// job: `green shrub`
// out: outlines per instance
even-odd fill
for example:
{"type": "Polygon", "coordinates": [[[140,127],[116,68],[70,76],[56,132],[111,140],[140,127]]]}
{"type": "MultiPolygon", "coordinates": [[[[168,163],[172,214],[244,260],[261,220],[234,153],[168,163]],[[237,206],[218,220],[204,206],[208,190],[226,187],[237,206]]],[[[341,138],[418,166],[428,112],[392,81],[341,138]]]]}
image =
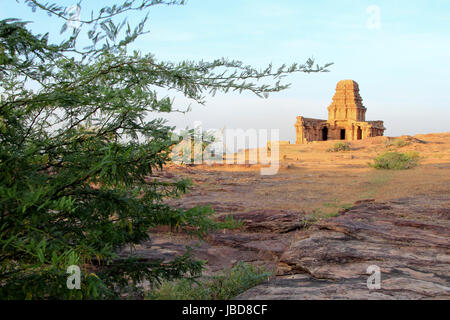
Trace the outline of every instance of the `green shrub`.
{"type": "Polygon", "coordinates": [[[369,165],[374,168],[379,169],[393,169],[397,170],[404,169],[409,169],[414,167],[418,165],[419,159],[420,158],[418,153],[414,151],[410,151],[405,153],[391,152],[386,152],[380,155],[374,159],[374,163],[370,163],[369,165]]]}
{"type": "Polygon", "coordinates": [[[402,139],[395,139],[391,141],[389,140],[386,141],[385,144],[387,148],[393,146],[398,148],[410,145],[410,142],[406,141],[402,139]]]}
{"type": "Polygon", "coordinates": [[[246,263],[240,262],[231,269],[224,270],[220,275],[210,277],[200,281],[194,281],[190,279],[182,279],[170,282],[164,282],[156,289],[149,294],[147,298],[153,300],[229,300],[242,293],[250,288],[255,286],[268,279],[273,274],[262,268],[246,263]]]}
{"type": "Polygon", "coordinates": [[[348,143],[336,142],[333,147],[326,150],[328,152],[334,152],[349,151],[350,149],[350,147],[348,143]]]}

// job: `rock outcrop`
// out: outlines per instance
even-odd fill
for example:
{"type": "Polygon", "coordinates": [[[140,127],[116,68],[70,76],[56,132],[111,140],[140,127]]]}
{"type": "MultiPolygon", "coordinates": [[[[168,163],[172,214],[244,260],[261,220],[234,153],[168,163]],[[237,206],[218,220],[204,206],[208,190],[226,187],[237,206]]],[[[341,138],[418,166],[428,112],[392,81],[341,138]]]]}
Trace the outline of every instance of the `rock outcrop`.
{"type": "Polygon", "coordinates": [[[307,232],[299,233],[298,237],[282,255],[277,272],[279,276],[268,283],[252,289],[241,295],[239,299],[430,299],[450,298],[450,275],[449,271],[450,255],[450,200],[445,198],[437,199],[422,197],[400,199],[383,203],[362,203],[337,217],[319,223],[307,232]],[[377,290],[369,290],[367,286],[367,268],[372,265],[379,266],[381,273],[381,288],[377,290]]]}
{"type": "Polygon", "coordinates": [[[285,233],[303,228],[306,225],[305,212],[292,212],[284,210],[264,209],[260,209],[258,210],[253,210],[242,213],[237,213],[233,215],[233,218],[242,222],[245,230],[253,232],[264,232],[285,233]]]}

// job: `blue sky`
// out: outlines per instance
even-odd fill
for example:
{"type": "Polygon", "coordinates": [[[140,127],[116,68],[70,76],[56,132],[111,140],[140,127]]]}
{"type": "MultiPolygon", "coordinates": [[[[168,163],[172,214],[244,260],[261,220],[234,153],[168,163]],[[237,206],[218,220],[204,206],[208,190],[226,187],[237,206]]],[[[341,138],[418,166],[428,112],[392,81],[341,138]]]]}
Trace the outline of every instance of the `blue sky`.
{"type": "MultiPolygon", "coordinates": [[[[338,1],[260,0],[188,0],[185,6],[161,6],[150,10],[148,28],[151,33],[140,38],[133,46],[145,53],[150,52],[163,60],[209,60],[222,57],[239,59],[248,64],[263,67],[272,62],[276,64],[305,61],[313,56],[319,64],[334,62],[330,73],[290,75],[286,80],[293,84],[288,90],[274,94],[264,100],[250,94],[219,95],[208,98],[205,106],[193,105],[193,111],[186,115],[170,115],[170,123],[182,127],[201,121],[205,128],[279,128],[281,140],[294,140],[294,122],[297,115],[326,119],[326,108],[331,102],[336,83],[343,79],[353,79],[359,83],[363,102],[367,109],[367,120],[385,120],[386,135],[412,134],[450,131],[450,0],[413,1],[397,0],[384,1],[376,0],[369,1],[343,0],[338,1]],[[371,5],[379,9],[379,24],[366,25],[373,19],[373,11],[367,12],[371,5]]],[[[58,20],[36,13],[12,0],[0,0],[0,19],[12,16],[35,22],[29,26],[36,32],[53,31],[58,32],[61,24],[58,20]]],[[[85,0],[82,5],[82,14],[89,13],[92,6],[101,6],[102,1],[85,0]]],[[[138,21],[140,14],[132,14],[129,21],[138,21]]],[[[63,4],[71,5],[77,2],[63,0],[63,4]]],[[[177,103],[185,103],[181,97],[177,103]]]]}

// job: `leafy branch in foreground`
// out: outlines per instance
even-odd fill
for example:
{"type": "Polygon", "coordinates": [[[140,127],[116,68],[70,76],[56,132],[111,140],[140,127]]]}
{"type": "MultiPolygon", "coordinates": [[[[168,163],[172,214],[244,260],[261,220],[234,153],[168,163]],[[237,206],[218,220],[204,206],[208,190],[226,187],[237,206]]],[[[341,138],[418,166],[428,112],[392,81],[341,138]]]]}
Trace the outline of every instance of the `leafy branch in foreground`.
{"type": "MultiPolygon", "coordinates": [[[[149,229],[161,225],[168,225],[197,236],[203,236],[212,230],[237,225],[231,220],[221,223],[215,221],[209,208],[178,209],[168,205],[167,200],[189,191],[190,182],[186,180],[163,181],[156,178],[155,171],[162,169],[170,157],[173,130],[160,118],[151,118],[156,113],[174,112],[174,101],[169,96],[159,97],[160,89],[175,91],[194,101],[204,104],[206,93],[250,91],[261,97],[288,87],[278,81],[289,73],[326,71],[326,67],[315,66],[313,61],[274,69],[270,66],[260,71],[235,60],[219,59],[212,62],[160,62],[152,54],[129,53],[126,47],[144,33],[145,18],[134,27],[125,22],[115,20],[127,12],[146,9],[159,4],[182,4],[182,1],[130,0],[102,9],[88,19],[81,20],[81,28],[74,30],[62,44],[50,44],[48,35],[35,35],[28,28],[28,24],[16,19],[0,20],[0,284],[0,299],[101,298],[119,298],[123,293],[138,294],[140,281],[152,282],[199,274],[202,266],[188,254],[170,262],[148,261],[132,254],[125,259],[117,254],[123,247],[131,247],[149,239],[149,229]],[[71,265],[83,267],[81,290],[74,292],[66,288],[66,268],[71,265]],[[90,46],[81,49],[78,40],[83,31],[91,41],[90,46]],[[257,84],[265,78],[268,83],[257,84]]],[[[34,0],[24,0],[33,10],[42,10],[68,23],[70,15],[67,8],[34,0]]]]}

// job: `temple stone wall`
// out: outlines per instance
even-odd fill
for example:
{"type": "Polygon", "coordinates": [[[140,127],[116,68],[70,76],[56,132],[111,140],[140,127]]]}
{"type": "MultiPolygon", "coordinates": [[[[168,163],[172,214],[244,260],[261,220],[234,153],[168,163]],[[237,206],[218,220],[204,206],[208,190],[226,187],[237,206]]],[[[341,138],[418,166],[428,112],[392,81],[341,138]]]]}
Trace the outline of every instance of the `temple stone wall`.
{"type": "Polygon", "coordinates": [[[327,121],[325,120],[318,119],[306,118],[299,116],[295,125],[296,131],[296,144],[301,144],[305,143],[309,141],[321,141],[322,130],[327,121]]]}

